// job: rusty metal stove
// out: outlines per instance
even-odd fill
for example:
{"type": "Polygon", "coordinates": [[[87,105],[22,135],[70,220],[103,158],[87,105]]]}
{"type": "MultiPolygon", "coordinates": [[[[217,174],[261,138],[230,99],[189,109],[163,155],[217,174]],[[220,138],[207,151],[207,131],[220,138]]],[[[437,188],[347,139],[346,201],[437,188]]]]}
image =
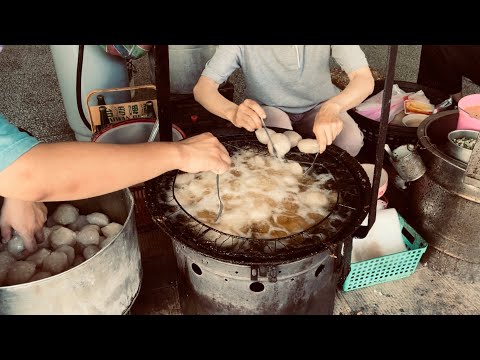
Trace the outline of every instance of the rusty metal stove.
{"type": "MultiPolygon", "coordinates": [[[[370,196],[370,183],[363,169],[358,162],[344,151],[331,145],[318,159],[313,171],[318,174],[330,173],[334,179],[327,185],[338,192],[337,204],[326,218],[305,231],[279,239],[259,239],[245,238],[223,233],[208,226],[184,211],[175,198],[174,187],[177,171],[167,173],[147,183],[147,204],[153,219],[172,240],[179,273],[179,289],[182,311],[187,314],[332,314],[337,284],[349,271],[352,234],[360,225],[368,212],[370,196]]],[[[253,134],[245,132],[241,135],[218,137],[232,155],[239,149],[250,149],[260,155],[269,156],[265,146],[259,143],[253,134]]],[[[286,156],[287,160],[295,161],[306,167],[313,161],[313,155],[291,150],[286,156]]]]}

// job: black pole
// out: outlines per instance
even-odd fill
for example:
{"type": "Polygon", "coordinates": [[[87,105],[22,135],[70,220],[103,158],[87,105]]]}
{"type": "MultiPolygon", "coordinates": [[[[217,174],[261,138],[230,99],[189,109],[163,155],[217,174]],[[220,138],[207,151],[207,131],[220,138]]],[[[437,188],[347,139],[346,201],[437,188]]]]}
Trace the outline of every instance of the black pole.
{"type": "Polygon", "coordinates": [[[155,45],[154,49],[155,61],[155,79],[158,113],[160,141],[172,141],[172,116],[171,105],[169,100],[170,94],[169,58],[168,45],[155,45]]]}
{"type": "Polygon", "coordinates": [[[388,117],[389,119],[392,91],[395,74],[395,69],[398,47],[398,45],[389,45],[387,69],[383,95],[379,131],[376,150],[376,157],[373,180],[369,215],[368,216],[368,225],[359,228],[354,235],[354,237],[363,238],[368,234],[376,219],[376,211],[381,173],[383,167],[384,151],[388,126],[388,117]]]}
{"type": "Polygon", "coordinates": [[[77,61],[76,84],[76,96],[77,108],[80,116],[85,126],[90,130],[92,130],[91,124],[87,119],[85,115],[83,110],[81,94],[82,82],[83,65],[84,49],[84,45],[79,45],[78,56],[77,61]]]}

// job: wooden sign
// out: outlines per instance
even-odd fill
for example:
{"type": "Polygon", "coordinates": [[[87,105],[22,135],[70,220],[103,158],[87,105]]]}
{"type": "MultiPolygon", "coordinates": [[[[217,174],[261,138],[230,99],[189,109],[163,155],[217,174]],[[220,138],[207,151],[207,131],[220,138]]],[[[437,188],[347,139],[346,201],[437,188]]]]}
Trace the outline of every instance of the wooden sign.
{"type": "MultiPolygon", "coordinates": [[[[106,109],[108,118],[110,123],[115,123],[121,121],[132,119],[141,118],[146,118],[147,114],[146,110],[148,101],[152,101],[155,111],[155,113],[158,114],[157,104],[157,100],[147,100],[143,101],[114,104],[102,105],[106,107],[106,109]]],[[[95,127],[101,124],[99,106],[89,106],[90,109],[91,121],[95,127]]]]}

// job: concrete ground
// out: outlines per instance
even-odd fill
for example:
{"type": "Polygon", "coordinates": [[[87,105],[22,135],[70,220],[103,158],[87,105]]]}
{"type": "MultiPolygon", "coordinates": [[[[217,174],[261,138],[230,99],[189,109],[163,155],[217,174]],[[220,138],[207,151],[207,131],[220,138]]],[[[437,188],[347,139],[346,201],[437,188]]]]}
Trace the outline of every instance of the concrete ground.
{"type": "MultiPolygon", "coordinates": [[[[45,142],[75,140],[67,119],[49,47],[44,45],[20,46],[6,46],[0,57],[0,113],[4,114],[11,122],[28,130],[45,142]]],[[[407,278],[348,292],[338,292],[336,301],[335,314],[480,314],[480,285],[467,283],[437,273],[422,263],[413,275],[407,278]]],[[[132,309],[133,314],[181,314],[176,287],[175,263],[171,249],[159,248],[158,233],[154,232],[140,234],[140,240],[144,247],[144,279],[140,296],[132,309]],[[157,248],[157,253],[151,251],[146,244],[157,248]]],[[[397,62],[396,79],[415,83],[418,69],[420,46],[400,46],[397,62]]],[[[387,47],[380,45],[362,45],[371,66],[381,72],[385,69],[387,47]]],[[[136,68],[135,81],[137,85],[150,83],[147,65],[147,58],[135,61],[136,68]]],[[[235,101],[242,101],[244,84],[241,73],[237,72],[232,78],[235,88],[235,101]]],[[[479,89],[466,79],[464,83],[465,93],[480,93],[479,89]]]]}

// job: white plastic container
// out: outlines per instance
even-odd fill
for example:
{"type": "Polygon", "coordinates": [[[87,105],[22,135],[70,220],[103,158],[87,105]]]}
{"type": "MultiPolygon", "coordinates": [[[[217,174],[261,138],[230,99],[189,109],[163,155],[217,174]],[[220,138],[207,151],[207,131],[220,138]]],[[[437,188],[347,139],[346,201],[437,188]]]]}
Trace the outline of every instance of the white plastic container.
{"type": "MultiPolygon", "coordinates": [[[[85,102],[86,96],[91,90],[98,89],[104,89],[122,87],[129,87],[128,73],[125,60],[105,53],[98,45],[85,45],[84,49],[81,96],[84,113],[87,119],[90,120],[85,102]]],[[[76,93],[76,80],[79,45],[50,45],[51,51],[68,121],[78,141],[90,141],[92,133],[85,125],[80,116],[78,111],[76,93]]],[[[104,97],[107,104],[112,103],[122,103],[131,101],[130,92],[125,92],[105,93],[104,97]]]]}

